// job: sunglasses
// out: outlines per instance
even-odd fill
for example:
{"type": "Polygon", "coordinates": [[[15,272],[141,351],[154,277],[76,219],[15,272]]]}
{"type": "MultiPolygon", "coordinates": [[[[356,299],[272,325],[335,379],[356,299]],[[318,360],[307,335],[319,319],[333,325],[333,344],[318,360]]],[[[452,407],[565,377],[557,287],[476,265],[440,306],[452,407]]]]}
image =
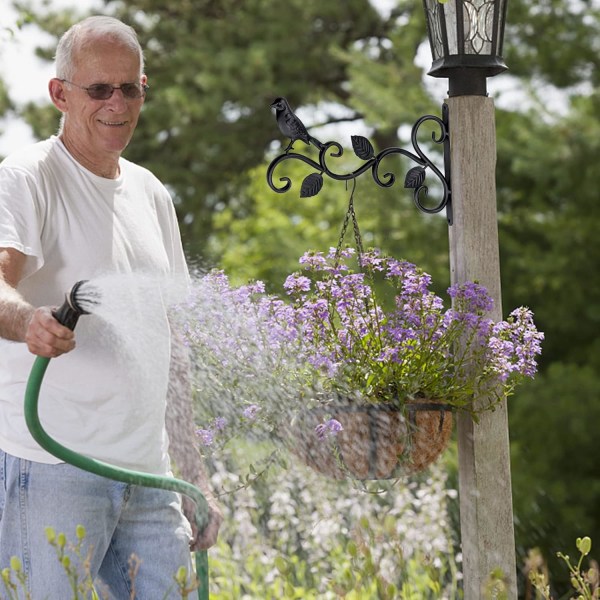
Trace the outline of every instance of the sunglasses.
{"type": "Polygon", "coordinates": [[[74,86],[86,91],[89,97],[95,100],[106,100],[112,97],[115,89],[120,89],[124,97],[130,99],[138,99],[144,96],[149,87],[148,85],[136,83],[124,83],[118,86],[114,86],[110,84],[104,83],[93,84],[87,87],[79,85],[65,79],[60,79],[60,81],[74,86]]]}

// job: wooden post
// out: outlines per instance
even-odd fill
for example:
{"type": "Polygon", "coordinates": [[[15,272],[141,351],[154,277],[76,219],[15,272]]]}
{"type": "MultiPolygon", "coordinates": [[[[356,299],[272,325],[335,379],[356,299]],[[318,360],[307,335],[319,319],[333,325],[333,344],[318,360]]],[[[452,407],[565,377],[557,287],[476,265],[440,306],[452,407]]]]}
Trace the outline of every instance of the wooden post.
{"type": "MultiPolygon", "coordinates": [[[[485,599],[484,589],[493,571],[501,571],[509,600],[517,599],[516,568],[507,412],[505,403],[492,412],[484,412],[477,424],[467,415],[458,415],[459,484],[461,531],[465,600],[485,599]]],[[[493,100],[484,96],[458,96],[448,98],[453,222],[450,228],[451,283],[476,280],[487,288],[495,303],[492,319],[502,319],[499,250],[497,224],[495,174],[496,156],[495,122],[493,100]]]]}

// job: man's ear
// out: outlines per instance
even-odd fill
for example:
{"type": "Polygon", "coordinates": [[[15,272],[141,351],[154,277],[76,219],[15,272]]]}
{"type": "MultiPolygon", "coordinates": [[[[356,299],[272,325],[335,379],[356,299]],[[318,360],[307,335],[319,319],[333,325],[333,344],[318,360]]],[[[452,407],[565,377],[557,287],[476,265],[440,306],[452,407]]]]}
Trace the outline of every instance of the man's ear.
{"type": "Polygon", "coordinates": [[[48,88],[50,97],[54,105],[62,112],[67,112],[67,102],[64,91],[64,82],[56,78],[54,78],[49,81],[48,88]]]}
{"type": "MultiPolygon", "coordinates": [[[[143,85],[147,85],[148,79],[146,75],[147,74],[142,74],[140,81],[141,84],[143,85]]],[[[145,94],[143,97],[143,102],[145,102],[146,98],[145,94]]]]}

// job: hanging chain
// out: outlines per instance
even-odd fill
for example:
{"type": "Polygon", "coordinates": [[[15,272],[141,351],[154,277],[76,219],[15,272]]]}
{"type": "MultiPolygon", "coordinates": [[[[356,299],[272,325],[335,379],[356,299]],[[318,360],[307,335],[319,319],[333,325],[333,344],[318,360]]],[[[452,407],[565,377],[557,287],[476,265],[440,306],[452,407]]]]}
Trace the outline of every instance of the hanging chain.
{"type": "MultiPolygon", "coordinates": [[[[372,269],[365,270],[362,263],[362,259],[364,254],[364,250],[363,243],[354,206],[354,195],[356,188],[356,178],[353,178],[353,185],[349,200],[348,207],[343,223],[336,251],[334,267],[337,271],[340,261],[342,248],[350,220],[352,220],[354,239],[357,253],[358,269],[369,281],[372,292],[374,292],[374,281],[372,269]]],[[[364,297],[365,308],[367,312],[371,309],[369,297],[364,297]]]]}
{"type": "Polygon", "coordinates": [[[353,178],[353,185],[349,200],[347,212],[346,212],[336,250],[335,259],[335,266],[338,267],[342,249],[347,230],[350,220],[352,220],[353,230],[359,268],[362,272],[362,256],[364,253],[364,248],[354,206],[354,195],[356,188],[356,178],[353,178]]]}

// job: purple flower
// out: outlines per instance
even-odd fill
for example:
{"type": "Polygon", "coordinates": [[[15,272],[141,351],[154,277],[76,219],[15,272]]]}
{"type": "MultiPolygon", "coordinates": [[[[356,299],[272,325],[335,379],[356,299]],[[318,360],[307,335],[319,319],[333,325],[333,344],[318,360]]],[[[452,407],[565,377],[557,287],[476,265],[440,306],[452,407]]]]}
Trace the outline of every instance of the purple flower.
{"type": "Polygon", "coordinates": [[[417,269],[415,265],[409,262],[405,261],[400,261],[392,258],[387,260],[387,278],[398,278],[402,279],[410,274],[414,273],[417,269]]]}
{"type": "Polygon", "coordinates": [[[320,424],[315,427],[315,432],[319,440],[322,441],[329,437],[335,436],[344,429],[340,422],[332,418],[325,422],[320,424]]]}
{"type": "Polygon", "coordinates": [[[196,429],[196,435],[200,438],[201,442],[205,446],[211,446],[214,442],[214,432],[210,429],[196,429]]]}
{"type": "Polygon", "coordinates": [[[541,353],[541,342],[545,336],[542,332],[538,332],[533,322],[533,315],[529,309],[522,307],[513,311],[507,320],[488,326],[489,336],[487,343],[486,359],[491,370],[496,373],[500,381],[506,382],[513,376],[520,376],[533,377],[537,370],[536,356],[541,353]]]}
{"type": "Polygon", "coordinates": [[[327,269],[327,261],[322,252],[307,252],[300,258],[299,262],[304,265],[308,269],[316,271],[321,271],[327,269]]]}
{"type": "Polygon", "coordinates": [[[255,404],[252,404],[244,409],[242,413],[245,418],[249,420],[254,420],[260,410],[259,406],[255,404]]]}
{"type": "Polygon", "coordinates": [[[371,269],[375,271],[383,271],[385,267],[385,258],[381,257],[381,251],[375,249],[364,253],[361,257],[360,263],[362,267],[367,269],[371,269]]]}
{"type": "Polygon", "coordinates": [[[349,247],[338,250],[338,248],[330,247],[327,257],[328,260],[334,262],[337,260],[346,268],[347,268],[343,263],[347,260],[355,256],[356,252],[354,248],[349,247]]]}
{"type": "Polygon", "coordinates": [[[514,352],[516,368],[520,373],[526,376],[532,377],[537,370],[536,356],[541,353],[541,343],[544,338],[543,332],[538,332],[533,321],[533,313],[527,308],[521,307],[512,311],[508,320],[508,327],[510,339],[514,347],[514,352]]]}
{"type": "Polygon", "coordinates": [[[216,417],[214,421],[214,426],[217,431],[222,431],[226,428],[227,424],[227,421],[225,417],[216,417]]]}
{"type": "Polygon", "coordinates": [[[497,336],[491,336],[488,341],[488,345],[489,363],[491,370],[497,374],[499,381],[505,382],[514,370],[514,365],[512,361],[513,352],[513,348],[510,342],[504,340],[497,336]]]}
{"type": "Polygon", "coordinates": [[[485,287],[475,282],[467,282],[460,285],[456,284],[448,288],[448,295],[455,300],[455,310],[460,313],[470,313],[481,314],[489,312],[493,309],[493,300],[485,287]]]}
{"type": "Polygon", "coordinates": [[[296,274],[289,275],[284,283],[284,287],[288,293],[288,294],[292,294],[302,292],[308,292],[311,286],[311,282],[309,278],[300,274],[296,273],[296,274]]]}

